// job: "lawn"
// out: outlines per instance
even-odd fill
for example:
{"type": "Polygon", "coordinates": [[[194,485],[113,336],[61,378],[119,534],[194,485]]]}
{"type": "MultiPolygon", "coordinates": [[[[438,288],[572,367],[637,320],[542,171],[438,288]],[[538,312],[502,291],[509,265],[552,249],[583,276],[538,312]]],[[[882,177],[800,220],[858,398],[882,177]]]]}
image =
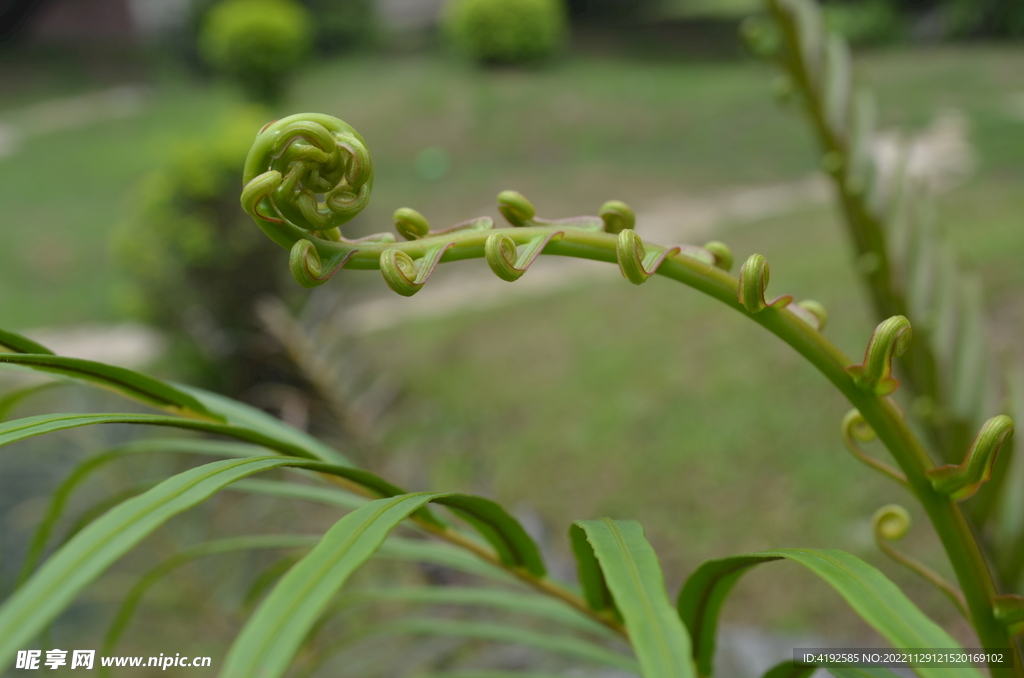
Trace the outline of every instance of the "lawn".
{"type": "MultiPolygon", "coordinates": [[[[941,596],[883,559],[871,541],[869,517],[878,506],[910,497],[851,458],[839,442],[838,425],[847,407],[818,374],[767,332],[692,291],[660,278],[635,289],[608,266],[601,281],[581,283],[543,298],[412,323],[366,338],[364,348],[374,369],[389,374],[405,387],[382,432],[386,456],[369,462],[399,483],[489,494],[545,527],[545,543],[569,574],[564,534],[570,519],[608,515],[640,519],[665,562],[670,587],[705,558],[778,546],[841,547],[878,564],[941,622],[963,631],[941,596]]],[[[571,58],[538,72],[476,71],[436,56],[358,57],[311,67],[297,82],[288,109],[331,112],[354,125],[367,138],[377,169],[374,201],[356,225],[363,232],[385,229],[396,206],[413,206],[439,224],[489,212],[500,189],[515,188],[530,196],[545,217],[594,212],[609,197],[642,206],[669,195],[699,196],[735,186],[781,183],[804,177],[816,167],[814,151],[802,119],[771,101],[771,70],[754,62],[677,63],[571,58]],[[426,148],[440,149],[451,164],[444,176],[429,180],[416,172],[416,157],[426,148]]],[[[229,91],[176,80],[156,83],[141,116],[33,139],[19,154],[0,160],[0,200],[6,219],[0,258],[0,324],[13,328],[117,319],[107,233],[131,208],[140,179],[186,136],[202,134],[237,104],[229,91]]],[[[868,53],[859,58],[860,78],[879,92],[883,124],[922,128],[941,107],[961,109],[971,122],[979,169],[970,182],[941,197],[944,226],[985,282],[998,340],[1019,353],[1024,320],[1024,227],[1024,120],[1010,108],[1011,95],[1024,91],[1024,51],[1018,47],[966,46],[868,53]]],[[[831,312],[827,334],[852,357],[859,357],[873,326],[851,268],[842,230],[831,207],[812,206],[781,216],[726,224],[715,236],[731,244],[738,260],[759,251],[772,263],[771,291],[820,300],[831,312]]],[[[830,594],[782,564],[750,576],[726,611],[734,623],[779,625],[783,630],[849,637],[864,631],[830,594]]],[[[902,547],[946,572],[939,546],[921,514],[902,547]]],[[[342,272],[334,285],[384,283],[365,272],[342,272]]]]}

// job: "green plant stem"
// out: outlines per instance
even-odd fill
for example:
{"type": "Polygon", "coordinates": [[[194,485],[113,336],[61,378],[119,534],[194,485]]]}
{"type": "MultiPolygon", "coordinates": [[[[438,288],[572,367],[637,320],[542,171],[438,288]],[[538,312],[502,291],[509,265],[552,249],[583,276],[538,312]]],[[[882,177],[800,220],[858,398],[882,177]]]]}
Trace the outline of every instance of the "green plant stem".
{"type": "MultiPolygon", "coordinates": [[[[788,309],[771,307],[752,314],[746,311],[737,299],[738,280],[705,262],[677,253],[666,259],[657,272],[713,297],[752,319],[787,343],[811,363],[848,398],[886,446],[907,477],[910,489],[922,504],[942,542],[966,599],[973,625],[983,646],[989,649],[1013,650],[1018,656],[1014,668],[991,668],[995,678],[1024,677],[1024,669],[1006,628],[995,619],[991,605],[997,589],[991,572],[974,533],[959,505],[934,490],[925,473],[935,465],[892,401],[858,388],[845,368],[853,364],[834,344],[788,309]]],[[[372,242],[338,243],[316,240],[315,244],[328,265],[348,257],[345,268],[378,269],[381,253],[387,249],[400,249],[414,258],[420,257],[442,244],[451,244],[440,261],[459,260],[484,257],[484,242],[494,230],[464,230],[405,243],[372,242]]],[[[502,230],[519,245],[556,229],[562,233],[545,247],[544,253],[616,263],[617,236],[605,232],[553,226],[529,226],[502,230]]],[[[574,595],[567,591],[557,595],[579,609],[574,595]]],[[[274,239],[290,247],[289,238],[279,230],[274,239]]],[[[474,544],[459,543],[494,562],[474,544]]],[[[659,246],[646,244],[648,251],[659,246]]],[[[529,582],[541,591],[545,588],[529,582]]]]}

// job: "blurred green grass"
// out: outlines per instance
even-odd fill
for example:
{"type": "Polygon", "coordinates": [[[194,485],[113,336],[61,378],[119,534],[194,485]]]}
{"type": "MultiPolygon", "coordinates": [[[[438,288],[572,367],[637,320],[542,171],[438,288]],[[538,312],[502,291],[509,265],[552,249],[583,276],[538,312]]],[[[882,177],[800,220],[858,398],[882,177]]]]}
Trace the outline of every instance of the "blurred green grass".
{"type": "MultiPolygon", "coordinates": [[[[870,540],[869,518],[878,505],[909,498],[852,459],[839,443],[838,424],[847,407],[828,385],[783,344],[746,320],[674,283],[657,279],[636,290],[608,266],[605,282],[578,286],[542,299],[410,324],[369,339],[374,368],[396,375],[408,390],[386,424],[389,456],[371,465],[399,475],[429,468],[413,485],[484,492],[519,510],[532,509],[551,530],[550,543],[565,545],[562,533],[570,520],[607,514],[641,520],[665,561],[671,587],[702,559],[781,545],[846,548],[881,566],[941,621],[962,629],[940,595],[880,558],[870,540]]],[[[546,216],[593,212],[607,198],[639,204],[673,194],[699,195],[731,186],[783,182],[808,175],[817,163],[807,131],[797,112],[782,110],[770,99],[771,70],[757,63],[657,63],[576,57],[539,72],[478,71],[435,57],[361,57],[310,68],[296,86],[290,109],[323,111],[344,118],[365,135],[377,167],[375,196],[357,228],[384,231],[396,206],[414,206],[439,224],[490,211],[497,191],[512,187],[529,195],[546,216]],[[452,161],[449,173],[432,182],[416,174],[415,159],[427,147],[442,148],[452,161]]],[[[0,160],[0,191],[6,247],[0,248],[0,324],[14,328],[114,319],[107,232],[131,206],[140,178],[186,136],[205,132],[236,103],[230,92],[180,83],[157,86],[142,116],[31,140],[20,154],[0,160]]],[[[1009,110],[1009,95],[1024,91],[1024,51],[1015,46],[880,51],[859,58],[861,78],[878,92],[884,124],[921,128],[943,107],[957,107],[969,116],[981,165],[975,179],[941,198],[945,224],[966,257],[984,277],[1000,334],[1014,338],[1024,327],[1021,257],[1024,253],[1024,122],[1009,110]]],[[[772,263],[771,291],[821,300],[831,312],[829,334],[852,358],[860,355],[873,326],[849,264],[847,244],[831,207],[812,207],[781,217],[730,225],[716,235],[730,243],[739,259],[759,251],[772,263]]],[[[833,597],[790,568],[778,567],[743,584],[727,613],[737,622],[837,634],[862,633],[833,597]]],[[[902,546],[945,570],[941,549],[919,513],[917,526],[902,546]]],[[[344,271],[333,284],[353,284],[373,276],[344,271]]]]}

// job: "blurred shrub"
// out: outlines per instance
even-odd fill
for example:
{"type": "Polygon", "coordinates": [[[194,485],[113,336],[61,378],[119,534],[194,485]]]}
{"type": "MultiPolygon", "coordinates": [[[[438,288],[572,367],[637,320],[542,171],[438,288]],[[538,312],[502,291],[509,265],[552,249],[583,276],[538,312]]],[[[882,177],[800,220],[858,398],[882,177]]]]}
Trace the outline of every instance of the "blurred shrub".
{"type": "Polygon", "coordinates": [[[664,5],[673,4],[670,0],[568,0],[567,4],[570,20],[581,22],[606,22],[610,23],[631,22],[653,15],[660,14],[664,5]]]}
{"type": "Polygon", "coordinates": [[[204,18],[199,35],[199,51],[206,62],[213,68],[238,80],[250,97],[257,101],[272,103],[281,100],[289,74],[301,63],[312,42],[312,23],[308,10],[293,0],[224,0],[211,8],[204,18]]]}
{"type": "Polygon", "coordinates": [[[824,9],[826,21],[829,28],[843,36],[852,45],[867,45],[888,43],[901,38],[905,33],[903,19],[896,5],[889,0],[864,0],[857,2],[843,2],[826,5],[824,9]]]}
{"type": "Polygon", "coordinates": [[[279,266],[278,249],[240,208],[238,197],[242,166],[255,134],[270,117],[256,106],[234,111],[204,137],[183,141],[165,166],[145,179],[136,204],[129,217],[115,228],[112,246],[122,281],[116,292],[120,310],[167,332],[171,340],[171,359],[177,376],[238,396],[257,380],[280,375],[267,373],[269,351],[264,347],[254,309],[257,301],[267,295],[287,296],[295,288],[279,266]]]}
{"type": "Polygon", "coordinates": [[[553,55],[563,44],[566,34],[566,12],[561,0],[448,0],[443,9],[442,24],[445,31],[457,48],[475,60],[483,62],[518,64],[537,63],[553,55]]]}
{"type": "Polygon", "coordinates": [[[942,37],[980,37],[985,36],[1024,37],[1024,0],[945,0],[939,10],[942,37]]]}
{"type": "Polygon", "coordinates": [[[316,44],[320,51],[329,54],[349,51],[372,43],[377,33],[377,27],[374,0],[303,0],[313,18],[316,33],[315,38],[316,44]]]}

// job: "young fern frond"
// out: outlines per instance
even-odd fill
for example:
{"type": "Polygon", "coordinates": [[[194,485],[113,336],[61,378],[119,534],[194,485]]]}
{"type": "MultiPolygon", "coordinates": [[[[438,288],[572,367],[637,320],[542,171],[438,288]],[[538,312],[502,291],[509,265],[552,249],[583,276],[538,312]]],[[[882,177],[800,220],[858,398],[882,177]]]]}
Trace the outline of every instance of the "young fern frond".
{"type": "Polygon", "coordinates": [[[974,495],[984,483],[991,479],[998,452],[1012,434],[1014,429],[1014,422],[1006,415],[999,415],[988,420],[976,436],[962,463],[958,465],[950,464],[930,470],[928,476],[936,490],[947,494],[958,502],[974,495]]]}
{"type": "MultiPolygon", "coordinates": [[[[126,600],[108,638],[111,649],[147,588],[176,566],[206,555],[259,548],[311,547],[305,556],[272,569],[258,590],[270,589],[235,640],[220,673],[221,678],[271,678],[284,675],[309,639],[338,612],[367,599],[472,605],[542,616],[597,638],[545,634],[501,624],[423,617],[385,624],[347,635],[316,657],[310,672],[335,648],[371,633],[434,634],[521,643],[655,678],[711,678],[719,613],[737,578],[755,565],[780,559],[799,563],[834,589],[860,617],[897,648],[957,648],[956,641],[930,620],[880,572],[841,550],[783,549],[708,561],[689,577],[672,606],[658,560],[638,523],[608,519],[579,521],[569,530],[583,595],[550,578],[539,548],[515,517],[489,499],[445,492],[411,493],[359,468],[322,443],[254,409],[203,391],[166,383],[128,370],[58,356],[25,337],[0,330],[0,362],[110,389],[167,414],[47,414],[0,424],[0,445],[79,426],[119,423],[176,428],[231,438],[242,443],[153,441],[117,448],[84,461],[58,489],[31,546],[24,585],[0,607],[0,664],[4,664],[114,562],[173,517],[225,489],[307,500],[351,510],[319,538],[301,535],[238,537],[188,547],[143,577],[126,600]],[[83,521],[83,527],[38,568],[34,567],[71,492],[92,470],[130,453],[178,451],[234,457],[182,472],[129,499],[107,498],[103,515],[83,521]],[[513,590],[400,588],[337,596],[352,573],[376,554],[446,566],[533,589],[527,595],[513,590]],[[245,479],[279,467],[304,470],[345,489],[245,479]],[[447,544],[392,537],[393,529],[406,522],[447,544]],[[429,505],[443,506],[470,525],[472,534],[441,519],[429,505]],[[610,638],[629,640],[635,658],[597,642],[610,638]]],[[[835,178],[880,319],[859,365],[824,337],[825,309],[815,301],[765,297],[770,275],[765,257],[755,254],[731,277],[733,254],[724,243],[665,246],[643,241],[631,208],[619,201],[605,202],[597,215],[545,220],[521,193],[503,191],[497,207],[511,228],[496,229],[490,217],[477,217],[436,231],[418,211],[403,207],[394,213],[396,232],[348,240],[340,229],[368,204],[373,184],[373,161],[362,137],[346,123],[321,113],[290,116],[260,129],[245,166],[241,205],[272,240],[289,252],[288,267],[300,286],[316,287],[344,269],[379,269],[389,288],[404,296],[415,296],[442,262],[481,257],[499,278],[513,283],[544,253],[616,263],[623,277],[638,286],[657,274],[677,280],[721,301],[777,335],[813,364],[855,407],[843,422],[843,439],[858,458],[901,483],[921,502],[945,548],[962,590],[888,545],[910,527],[907,512],[884,506],[873,525],[880,548],[944,590],[968,617],[985,648],[1007,652],[1013,635],[1024,631],[1024,598],[1000,592],[960,502],[993,477],[997,452],[1013,428],[1008,416],[993,417],[984,426],[961,464],[937,467],[890,396],[901,384],[893,375],[893,359],[906,353],[907,381],[918,396],[916,411],[930,410],[931,437],[948,457],[950,441],[993,400],[982,397],[986,356],[977,319],[979,305],[952,273],[952,256],[923,219],[900,220],[889,213],[866,147],[872,122],[869,99],[851,92],[849,56],[842,41],[825,33],[815,6],[804,0],[767,0],[781,30],[773,33],[762,24],[746,24],[745,32],[758,52],[780,58],[791,75],[788,88],[806,103],[825,146],[823,165],[835,178]],[[876,437],[888,448],[899,470],[869,456],[856,444],[876,437]],[[921,331],[913,348],[910,315],[921,331]]],[[[981,678],[977,668],[917,668],[922,678],[981,678]]],[[[786,661],[765,674],[770,678],[806,677],[808,668],[786,661]]],[[[1024,677],[1020,654],[1013,665],[989,665],[994,678],[1024,677]]],[[[900,210],[915,201],[903,194],[900,210]]]]}
{"type": "Polygon", "coordinates": [[[841,427],[841,434],[844,442],[852,454],[864,463],[890,477],[905,487],[909,485],[905,474],[886,463],[873,457],[859,447],[858,442],[869,442],[875,440],[877,436],[857,410],[853,409],[844,417],[841,427]]]}
{"type": "MultiPolygon", "coordinates": [[[[513,227],[502,232],[517,248],[554,233],[541,252],[618,263],[623,276],[638,285],[655,273],[678,280],[725,303],[776,334],[804,356],[843,393],[894,456],[911,489],[923,505],[944,544],[965,595],[974,625],[985,647],[1009,647],[1006,627],[994,619],[993,602],[997,589],[982,549],[956,501],[935,489],[927,474],[935,465],[889,396],[899,384],[892,375],[892,359],[907,349],[911,339],[910,323],[898,314],[881,323],[870,340],[863,363],[857,366],[821,334],[813,304],[801,306],[781,301],[773,306],[764,297],[768,268],[762,257],[752,257],[741,272],[742,284],[716,266],[717,257],[704,248],[658,246],[643,242],[634,229],[622,228],[616,235],[603,230],[606,222],[616,228],[629,220],[619,207],[614,218],[538,219],[533,205],[520,194],[508,191],[499,195],[499,209],[513,227]]],[[[344,262],[344,269],[381,268],[389,285],[395,287],[389,262],[406,262],[402,277],[414,285],[396,290],[403,294],[416,292],[439,262],[487,257],[487,241],[495,233],[489,227],[430,233],[401,244],[393,235],[382,234],[358,241],[319,234],[318,223],[288,217],[297,213],[267,199],[258,204],[243,198],[243,205],[268,236],[288,250],[301,240],[309,241],[325,262],[344,262]]],[[[262,129],[247,163],[245,196],[256,190],[249,185],[269,169],[263,162],[265,147],[285,145],[307,116],[300,114],[273,123],[262,129]]],[[[995,673],[1021,676],[1020,668],[991,667],[995,673]]],[[[329,124],[325,129],[345,129],[343,122],[329,124]]],[[[322,119],[315,115],[306,122],[322,119]]],[[[310,165],[311,176],[318,176],[310,165]]]]}
{"type": "Polygon", "coordinates": [[[889,504],[878,509],[872,518],[872,530],[876,543],[883,552],[895,561],[906,567],[931,583],[943,592],[958,609],[965,618],[969,620],[969,614],[963,594],[936,572],[919,561],[896,550],[889,542],[901,539],[906,535],[911,525],[910,515],[903,507],[896,504],[889,504]]]}

